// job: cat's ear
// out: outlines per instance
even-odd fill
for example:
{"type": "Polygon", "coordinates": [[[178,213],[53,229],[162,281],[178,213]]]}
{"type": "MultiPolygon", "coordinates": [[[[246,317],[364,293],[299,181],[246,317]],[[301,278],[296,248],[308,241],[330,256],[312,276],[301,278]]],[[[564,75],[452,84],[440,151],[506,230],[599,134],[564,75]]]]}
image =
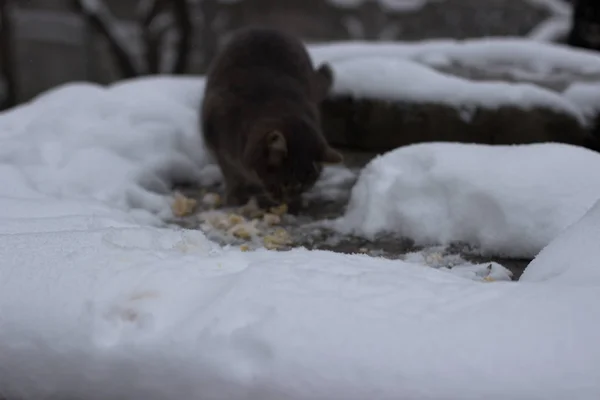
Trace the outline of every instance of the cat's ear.
{"type": "Polygon", "coordinates": [[[343,155],[331,147],[327,146],[324,152],[322,157],[321,162],[325,164],[339,164],[343,162],[343,155]]]}
{"type": "Polygon", "coordinates": [[[284,135],[278,130],[275,130],[268,133],[266,137],[266,142],[268,153],[268,161],[269,165],[274,166],[279,166],[282,162],[287,153],[287,142],[284,135]]]}
{"type": "Polygon", "coordinates": [[[334,76],[332,68],[326,63],[322,63],[314,73],[314,100],[320,103],[321,102],[326,99],[333,85],[334,76]]]}

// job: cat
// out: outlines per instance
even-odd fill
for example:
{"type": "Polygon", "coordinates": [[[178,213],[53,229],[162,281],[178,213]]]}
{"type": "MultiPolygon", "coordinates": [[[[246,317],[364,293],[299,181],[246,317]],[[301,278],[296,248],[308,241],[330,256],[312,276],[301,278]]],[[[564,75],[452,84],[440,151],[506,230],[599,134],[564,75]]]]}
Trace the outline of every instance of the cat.
{"type": "Polygon", "coordinates": [[[592,50],[596,50],[600,51],[600,0],[575,0],[573,4],[573,8],[572,25],[567,40],[567,44],[571,46],[592,50]]]}
{"type": "Polygon", "coordinates": [[[225,183],[225,204],[229,206],[244,205],[253,195],[265,207],[286,203],[292,210],[298,210],[302,193],[310,189],[320,176],[324,164],[338,164],[343,162],[343,156],[328,144],[322,132],[319,105],[328,95],[334,79],[332,68],[326,63],[315,69],[303,43],[293,35],[275,29],[250,27],[236,31],[212,62],[207,71],[201,115],[201,126],[205,145],[220,167],[225,183]]]}

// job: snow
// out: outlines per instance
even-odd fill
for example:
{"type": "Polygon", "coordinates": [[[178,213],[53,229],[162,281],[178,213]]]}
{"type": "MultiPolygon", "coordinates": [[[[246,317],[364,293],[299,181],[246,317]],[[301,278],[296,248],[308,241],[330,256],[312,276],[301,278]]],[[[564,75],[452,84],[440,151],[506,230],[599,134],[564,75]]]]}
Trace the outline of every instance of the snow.
{"type": "Polygon", "coordinates": [[[329,62],[333,63],[348,59],[381,58],[406,59],[434,67],[451,66],[455,64],[471,67],[511,72],[525,71],[533,77],[545,77],[557,70],[564,70],[583,75],[600,73],[600,55],[593,52],[572,48],[562,45],[521,38],[490,37],[464,40],[439,39],[415,42],[382,42],[372,43],[364,41],[335,42],[324,44],[311,44],[309,49],[315,63],[329,62]]]}
{"type": "MultiPolygon", "coordinates": [[[[204,183],[220,179],[204,149],[197,121],[203,85],[202,78],[141,78],[106,87],[82,83],[66,84],[0,116],[0,350],[0,390],[3,398],[160,399],[361,399],[506,399],[597,398],[600,393],[600,348],[594,344],[600,333],[600,292],[594,279],[583,284],[575,277],[593,277],[589,264],[570,268],[571,282],[553,274],[542,278],[545,263],[553,263],[540,256],[529,279],[536,282],[506,282],[506,270],[497,264],[465,265],[459,259],[452,270],[426,267],[447,264],[436,251],[407,254],[404,261],[299,249],[283,252],[261,250],[246,252],[211,242],[202,232],[165,225],[164,219],[170,217],[171,187],[176,182],[204,183]],[[489,283],[482,273],[497,280],[489,283]]],[[[597,154],[567,146],[545,145],[493,148],[432,143],[392,152],[373,162],[362,174],[348,216],[359,222],[359,202],[374,218],[368,229],[383,225],[380,212],[390,212],[388,219],[398,221],[399,210],[414,210],[422,229],[447,234],[461,217],[486,246],[491,243],[530,252],[550,242],[558,231],[580,218],[600,196],[596,187],[597,154]],[[365,196],[365,188],[380,197],[365,196]],[[453,202],[457,208],[442,210],[453,202]]],[[[333,166],[323,179],[343,183],[352,178],[345,169],[333,166]]],[[[576,241],[572,250],[586,254],[598,241],[576,241]]],[[[544,251],[562,252],[561,236],[544,251]]]]}
{"type": "Polygon", "coordinates": [[[137,218],[156,224],[161,222],[155,217],[168,218],[170,210],[167,193],[172,182],[202,180],[200,170],[207,162],[197,128],[196,110],[201,99],[202,80],[192,79],[173,81],[166,85],[159,79],[150,84],[144,78],[133,84],[124,83],[108,89],[85,83],[74,83],[46,92],[30,103],[1,115],[0,124],[2,143],[0,150],[0,163],[5,167],[1,170],[6,177],[0,193],[14,197],[35,195],[35,198],[55,198],[100,203],[124,212],[134,209],[137,218]],[[196,93],[196,99],[180,96],[178,101],[169,100],[179,90],[187,94],[196,93]],[[164,90],[164,86],[170,86],[170,90],[164,90]],[[19,180],[9,178],[18,175],[19,180]],[[195,101],[196,107],[189,107],[195,101]]]}
{"type": "MultiPolygon", "coordinates": [[[[439,2],[444,0],[377,0],[377,3],[386,10],[389,10],[395,12],[406,12],[415,11],[420,9],[427,4],[434,1],[439,2]]],[[[336,6],[346,8],[355,8],[362,5],[369,0],[328,0],[328,2],[336,6]]]]}
{"type": "Polygon", "coordinates": [[[530,39],[534,40],[552,42],[556,42],[564,38],[568,35],[572,21],[569,18],[559,17],[550,18],[537,26],[527,35],[530,39]]]}
{"type": "Polygon", "coordinates": [[[595,152],[575,146],[551,143],[516,146],[496,146],[450,143],[426,143],[399,148],[375,159],[363,170],[353,191],[346,214],[335,222],[334,226],[342,232],[350,232],[371,238],[384,232],[391,232],[414,239],[418,244],[447,244],[453,242],[465,242],[479,247],[482,253],[514,257],[532,258],[564,229],[580,218],[600,197],[600,177],[595,173],[600,167],[600,156],[595,152]]]}
{"type": "Polygon", "coordinates": [[[335,76],[333,92],[337,94],[350,95],[360,98],[371,98],[415,102],[448,104],[458,108],[472,109],[476,107],[495,108],[502,106],[515,106],[523,108],[544,107],[567,113],[583,122],[579,109],[558,93],[530,84],[521,84],[501,82],[478,82],[448,75],[410,61],[380,57],[371,57],[364,59],[351,59],[336,62],[332,64],[335,76]]]}
{"type": "Polygon", "coordinates": [[[552,242],[542,250],[530,264],[519,280],[525,282],[536,282],[553,281],[573,285],[594,285],[600,282],[600,249],[597,245],[600,235],[600,200],[579,220],[565,230],[552,242]]]}
{"type": "Polygon", "coordinates": [[[600,392],[598,374],[600,348],[590,345],[600,332],[600,309],[586,306],[598,302],[598,287],[512,284],[508,283],[483,284],[415,265],[366,257],[297,250],[287,254],[264,252],[246,253],[212,248],[199,233],[139,228],[5,236],[0,243],[1,254],[9,254],[0,270],[2,307],[0,337],[0,383],[5,396],[46,399],[53,395],[69,398],[196,398],[201,393],[206,399],[279,398],[307,399],[324,398],[365,399],[376,393],[380,399],[405,398],[451,399],[456,398],[563,398],[568,394],[587,399],[600,392]]]}
{"type": "Polygon", "coordinates": [[[589,120],[593,119],[600,111],[600,82],[578,82],[570,85],[563,94],[564,97],[577,106],[584,116],[589,120]]]}

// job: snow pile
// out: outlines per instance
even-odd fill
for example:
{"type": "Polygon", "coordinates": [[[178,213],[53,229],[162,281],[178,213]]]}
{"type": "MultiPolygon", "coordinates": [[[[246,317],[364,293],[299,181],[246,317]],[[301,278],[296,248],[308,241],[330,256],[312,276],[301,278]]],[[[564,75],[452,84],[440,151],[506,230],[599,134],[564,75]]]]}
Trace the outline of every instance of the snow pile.
{"type": "Polygon", "coordinates": [[[353,191],[346,215],[333,223],[338,230],[372,237],[385,231],[411,238],[421,244],[445,244],[457,241],[479,246],[482,252],[512,257],[533,257],[563,230],[581,217],[600,197],[600,155],[580,147],[558,144],[540,144],[517,146],[494,146],[446,143],[429,143],[409,146],[392,151],[374,160],[363,170],[353,191]]]}
{"type": "Polygon", "coordinates": [[[364,59],[352,59],[340,61],[333,64],[335,76],[333,93],[386,100],[398,100],[419,103],[441,103],[463,108],[468,112],[476,107],[495,108],[502,106],[515,106],[525,108],[544,107],[569,114],[583,122],[578,109],[570,102],[557,93],[529,84],[514,84],[503,82],[477,82],[441,73],[413,62],[397,59],[371,57],[364,59]]]}
{"type": "Polygon", "coordinates": [[[526,269],[520,280],[524,282],[554,281],[569,284],[597,285],[600,281],[600,241],[600,200],[578,221],[561,233],[558,237],[539,253],[526,269]]]}
{"type": "MultiPolygon", "coordinates": [[[[0,120],[0,173],[4,176],[0,195],[31,200],[65,199],[123,211],[138,210],[134,214],[145,222],[159,222],[153,216],[166,217],[170,212],[170,199],[167,195],[173,181],[199,181],[201,168],[207,163],[197,125],[197,112],[201,98],[203,81],[199,79],[178,79],[154,78],[122,83],[110,89],[86,83],[68,84],[45,93],[30,103],[3,114],[0,120]]],[[[46,214],[46,210],[34,211],[39,208],[32,205],[34,212],[46,214]]]]}

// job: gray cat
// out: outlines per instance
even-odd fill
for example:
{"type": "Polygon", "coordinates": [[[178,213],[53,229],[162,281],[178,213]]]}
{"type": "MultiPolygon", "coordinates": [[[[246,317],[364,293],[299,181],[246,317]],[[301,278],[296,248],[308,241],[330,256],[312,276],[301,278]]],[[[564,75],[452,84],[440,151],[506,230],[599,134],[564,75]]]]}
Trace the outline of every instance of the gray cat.
{"type": "Polygon", "coordinates": [[[321,174],[323,163],[341,163],[343,159],[340,153],[329,146],[321,131],[319,104],[327,96],[333,81],[333,73],[328,65],[324,64],[315,70],[306,49],[300,40],[289,34],[277,30],[262,28],[247,28],[236,32],[213,62],[207,74],[201,117],[202,130],[206,146],[218,162],[224,177],[226,189],[225,202],[229,206],[245,204],[254,194],[262,206],[286,203],[293,209],[298,209],[301,194],[312,187],[321,174]]]}

